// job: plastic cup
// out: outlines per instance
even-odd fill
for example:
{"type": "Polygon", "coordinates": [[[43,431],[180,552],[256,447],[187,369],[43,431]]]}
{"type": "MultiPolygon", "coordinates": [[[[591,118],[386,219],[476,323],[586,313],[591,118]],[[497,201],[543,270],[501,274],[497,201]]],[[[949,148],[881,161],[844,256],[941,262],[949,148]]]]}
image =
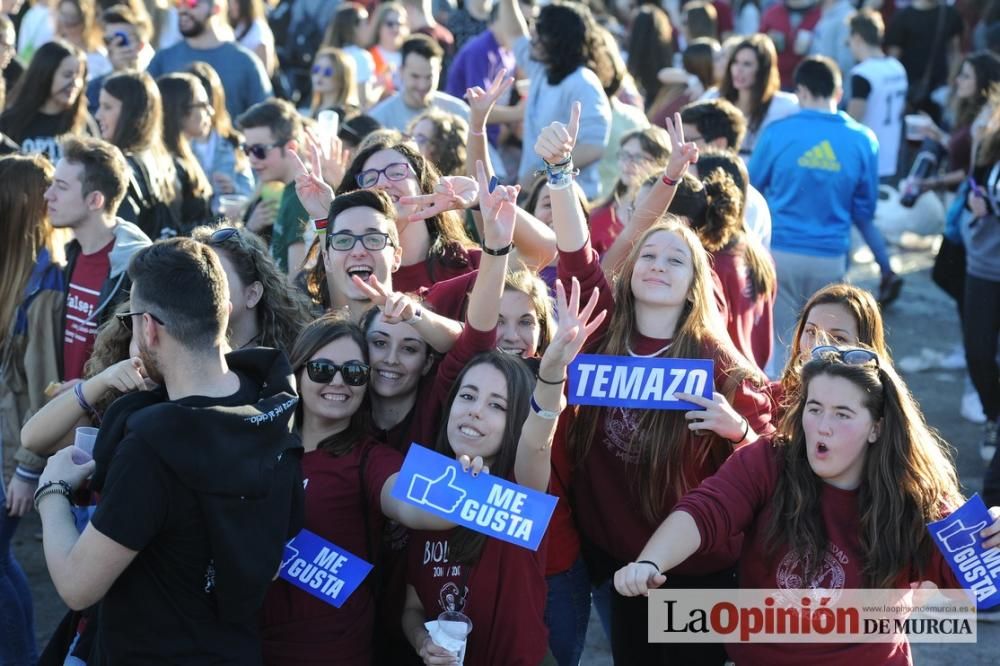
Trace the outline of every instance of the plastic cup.
{"type": "Polygon", "coordinates": [[[276,181],[272,181],[263,184],[261,187],[261,191],[260,196],[262,201],[279,203],[285,186],[284,184],[276,181]]]}
{"type": "Polygon", "coordinates": [[[796,34],[794,44],[794,50],[796,54],[803,55],[808,52],[813,39],[813,33],[810,31],[800,29],[796,34]]]}
{"type": "Polygon", "coordinates": [[[907,140],[917,142],[924,140],[924,130],[931,126],[932,120],[927,116],[920,114],[909,114],[904,116],[905,132],[907,140]]]}
{"type": "Polygon", "coordinates": [[[237,221],[242,219],[246,207],[249,202],[248,196],[236,194],[225,194],[219,196],[219,203],[220,213],[231,220],[237,221]]]}
{"type": "Polygon", "coordinates": [[[453,611],[445,611],[438,616],[438,623],[439,637],[436,639],[432,636],[435,643],[448,650],[456,653],[460,664],[464,664],[464,658],[466,650],[467,638],[473,627],[471,620],[461,612],[453,611]]]}
{"type": "Polygon", "coordinates": [[[85,463],[92,459],[94,447],[99,430],[98,428],[90,427],[77,427],[75,433],[73,458],[74,462],[81,464],[85,463]]]}
{"type": "Polygon", "coordinates": [[[521,98],[526,98],[530,89],[531,83],[531,79],[519,79],[515,81],[515,86],[518,93],[521,98]]]}

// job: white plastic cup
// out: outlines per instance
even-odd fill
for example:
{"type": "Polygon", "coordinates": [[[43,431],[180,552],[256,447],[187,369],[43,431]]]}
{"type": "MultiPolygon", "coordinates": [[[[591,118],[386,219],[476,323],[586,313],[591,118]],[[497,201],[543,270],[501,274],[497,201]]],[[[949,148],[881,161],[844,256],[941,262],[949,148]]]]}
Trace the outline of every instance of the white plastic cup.
{"type": "Polygon", "coordinates": [[[796,34],[793,47],[794,47],[794,52],[798,55],[804,55],[808,52],[813,40],[813,33],[808,30],[800,29],[796,34]]]}
{"type": "Polygon", "coordinates": [[[530,89],[531,83],[531,79],[519,79],[515,81],[515,86],[518,93],[521,98],[526,98],[530,89]]]}
{"type": "Polygon", "coordinates": [[[224,194],[219,196],[219,212],[230,220],[237,221],[241,220],[249,200],[248,196],[237,194],[224,194]]]}
{"type": "Polygon", "coordinates": [[[92,459],[95,444],[99,429],[92,427],[77,427],[75,433],[74,448],[85,454],[85,457],[74,452],[74,462],[81,464],[85,463],[92,459]]]}
{"type": "Polygon", "coordinates": [[[906,139],[910,141],[918,142],[924,140],[924,130],[931,126],[932,121],[929,117],[922,114],[909,114],[904,116],[905,131],[906,139]]]}
{"type": "Polygon", "coordinates": [[[438,645],[448,650],[456,653],[460,664],[464,664],[464,658],[466,650],[467,638],[473,627],[471,620],[461,612],[453,611],[445,611],[438,616],[438,629],[443,638],[448,639],[440,641],[448,645],[442,645],[435,640],[438,645]]]}
{"type": "Polygon", "coordinates": [[[330,150],[332,139],[338,135],[339,127],[339,116],[334,110],[324,110],[319,112],[316,119],[321,141],[321,148],[327,160],[331,158],[330,150]]]}

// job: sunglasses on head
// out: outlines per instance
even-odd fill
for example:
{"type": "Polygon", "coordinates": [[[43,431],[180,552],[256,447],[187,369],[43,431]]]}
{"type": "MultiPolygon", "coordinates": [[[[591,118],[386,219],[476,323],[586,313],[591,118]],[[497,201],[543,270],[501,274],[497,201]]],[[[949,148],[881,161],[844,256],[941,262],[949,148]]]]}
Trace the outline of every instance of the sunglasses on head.
{"type": "Polygon", "coordinates": [[[356,175],[356,181],[358,186],[364,189],[372,188],[378,183],[380,176],[384,174],[389,181],[397,182],[403,180],[413,173],[411,165],[407,162],[391,163],[382,169],[370,169],[364,170],[356,175]]]}
{"type": "Polygon", "coordinates": [[[130,332],[133,330],[133,317],[145,314],[148,314],[157,323],[161,325],[165,325],[165,322],[163,321],[153,313],[146,311],[133,311],[114,315],[121,325],[130,332]]]}
{"type": "Polygon", "coordinates": [[[334,71],[332,67],[326,66],[314,65],[311,70],[313,75],[323,74],[323,76],[329,77],[333,75],[334,71]]]}
{"type": "Polygon", "coordinates": [[[269,151],[274,148],[283,146],[284,142],[277,142],[279,143],[267,144],[243,144],[242,149],[246,155],[261,160],[265,159],[269,151]]]}
{"type": "Polygon", "coordinates": [[[369,365],[357,360],[349,361],[343,364],[337,364],[327,359],[315,359],[306,363],[306,370],[309,377],[313,382],[324,384],[330,383],[336,374],[340,372],[344,383],[350,386],[359,387],[368,383],[370,370],[369,365]]]}
{"type": "Polygon", "coordinates": [[[234,236],[239,237],[239,230],[234,227],[227,227],[225,228],[221,228],[212,233],[207,244],[211,245],[215,245],[223,243],[234,236]]]}
{"type": "Polygon", "coordinates": [[[811,353],[812,359],[820,359],[828,355],[833,355],[842,362],[849,365],[865,365],[873,361],[878,368],[879,362],[878,355],[874,352],[866,349],[858,348],[841,348],[829,345],[822,345],[814,348],[811,353]]]}

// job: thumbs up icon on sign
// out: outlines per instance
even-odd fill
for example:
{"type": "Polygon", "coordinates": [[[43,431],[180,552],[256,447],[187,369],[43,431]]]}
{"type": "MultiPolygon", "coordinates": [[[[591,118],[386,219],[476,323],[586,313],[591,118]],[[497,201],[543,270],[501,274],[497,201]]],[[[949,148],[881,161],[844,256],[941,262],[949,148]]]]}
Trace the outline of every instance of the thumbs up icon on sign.
{"type": "Polygon", "coordinates": [[[446,513],[451,513],[455,511],[468,493],[454,484],[456,477],[456,468],[450,465],[438,478],[434,479],[415,473],[406,496],[415,503],[425,505],[446,513]]]}
{"type": "Polygon", "coordinates": [[[295,538],[286,543],[281,565],[279,570],[283,569],[290,563],[299,557],[299,550],[292,546],[295,538]]]}
{"type": "Polygon", "coordinates": [[[987,526],[987,521],[982,521],[971,527],[965,527],[961,519],[955,521],[937,533],[938,537],[949,552],[956,552],[974,545],[976,542],[976,534],[987,526]]]}

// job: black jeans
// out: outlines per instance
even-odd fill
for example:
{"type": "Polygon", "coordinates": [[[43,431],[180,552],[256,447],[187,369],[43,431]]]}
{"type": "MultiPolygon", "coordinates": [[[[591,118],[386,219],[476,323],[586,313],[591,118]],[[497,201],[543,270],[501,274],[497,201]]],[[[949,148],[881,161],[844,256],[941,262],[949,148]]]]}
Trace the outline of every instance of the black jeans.
{"type": "Polygon", "coordinates": [[[987,280],[967,274],[965,284],[963,334],[968,371],[982,403],[983,409],[988,419],[996,421],[1000,414],[1000,366],[997,361],[998,339],[1000,332],[1000,282],[987,280]]]}

